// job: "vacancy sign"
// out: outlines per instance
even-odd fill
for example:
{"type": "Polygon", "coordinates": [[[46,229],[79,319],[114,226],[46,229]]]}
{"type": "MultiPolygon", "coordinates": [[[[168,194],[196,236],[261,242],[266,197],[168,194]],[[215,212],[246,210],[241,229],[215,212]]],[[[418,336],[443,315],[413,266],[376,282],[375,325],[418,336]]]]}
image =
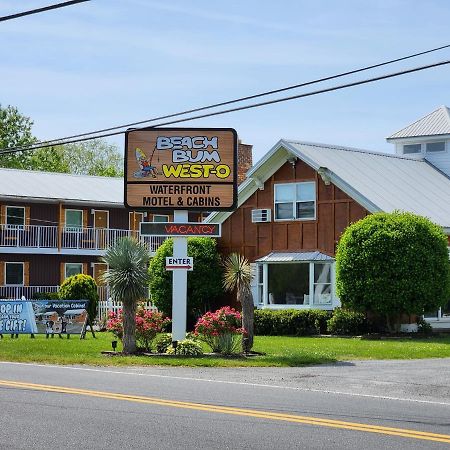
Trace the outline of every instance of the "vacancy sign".
{"type": "Polygon", "coordinates": [[[140,234],[143,236],[151,236],[166,237],[170,236],[175,237],[221,237],[221,224],[192,223],[188,222],[184,223],[156,222],[141,222],[140,227],[140,234]]]}
{"type": "Polygon", "coordinates": [[[166,257],[166,270],[170,271],[177,270],[185,270],[192,271],[193,269],[193,258],[191,257],[178,258],[176,257],[166,257]]]}
{"type": "Polygon", "coordinates": [[[152,210],[231,211],[236,208],[237,200],[237,132],[230,128],[195,128],[144,128],[127,131],[125,139],[125,205],[130,208],[144,210],[152,210]]]}

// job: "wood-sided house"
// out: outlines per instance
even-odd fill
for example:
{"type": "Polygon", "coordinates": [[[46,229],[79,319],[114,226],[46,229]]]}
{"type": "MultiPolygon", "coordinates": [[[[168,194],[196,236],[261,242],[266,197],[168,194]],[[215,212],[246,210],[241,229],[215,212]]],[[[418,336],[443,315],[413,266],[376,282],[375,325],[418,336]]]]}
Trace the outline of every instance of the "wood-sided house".
{"type": "MultiPolygon", "coordinates": [[[[222,236],[219,242],[220,251],[225,254],[238,252],[246,256],[255,267],[254,300],[259,308],[320,308],[330,310],[340,305],[335,288],[335,266],[334,259],[337,243],[344,229],[350,224],[374,212],[402,210],[425,216],[441,226],[446,234],[450,236],[450,116],[448,108],[442,107],[432,113],[389,137],[388,141],[396,144],[396,154],[377,153],[353,148],[281,139],[247,174],[247,178],[239,187],[239,208],[233,212],[217,212],[210,215],[205,221],[222,223],[222,236]]],[[[450,312],[448,308],[438,313],[437,319],[450,312]]]]}

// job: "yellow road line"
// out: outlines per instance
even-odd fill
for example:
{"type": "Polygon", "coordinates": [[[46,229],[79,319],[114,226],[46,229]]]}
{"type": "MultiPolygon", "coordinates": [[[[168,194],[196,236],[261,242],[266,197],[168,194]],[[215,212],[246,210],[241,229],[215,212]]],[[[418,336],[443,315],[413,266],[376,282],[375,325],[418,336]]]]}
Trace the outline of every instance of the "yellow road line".
{"type": "Polygon", "coordinates": [[[408,429],[388,427],[361,423],[319,418],[317,417],[278,413],[267,411],[247,409],[215,405],[169,400],[144,396],[132,395],[74,388],[59,386],[48,385],[0,380],[0,386],[75,395],[79,395],[149,404],[171,407],[242,416],[304,424],[357,431],[382,434],[423,440],[441,442],[450,444],[450,435],[440,434],[408,429]]]}

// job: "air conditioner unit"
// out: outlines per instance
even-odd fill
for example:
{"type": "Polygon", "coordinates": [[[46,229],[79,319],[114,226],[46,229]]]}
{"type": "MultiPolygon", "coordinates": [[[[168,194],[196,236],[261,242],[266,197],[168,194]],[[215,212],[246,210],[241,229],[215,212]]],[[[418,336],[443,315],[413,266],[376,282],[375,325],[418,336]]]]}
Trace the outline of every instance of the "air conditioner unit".
{"type": "Polygon", "coordinates": [[[252,223],[265,222],[270,222],[271,220],[271,209],[255,209],[253,210],[252,211],[252,223]]]}

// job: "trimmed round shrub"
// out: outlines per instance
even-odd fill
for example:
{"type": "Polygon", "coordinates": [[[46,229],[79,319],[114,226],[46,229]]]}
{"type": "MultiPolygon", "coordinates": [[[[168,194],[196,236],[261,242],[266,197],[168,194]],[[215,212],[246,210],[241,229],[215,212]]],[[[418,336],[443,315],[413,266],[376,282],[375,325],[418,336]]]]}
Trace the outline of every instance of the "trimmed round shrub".
{"type": "Polygon", "coordinates": [[[155,348],[157,353],[166,353],[167,350],[172,343],[172,335],[169,333],[163,333],[165,334],[161,334],[156,338],[155,343],[155,348]]]}
{"type": "MultiPolygon", "coordinates": [[[[223,293],[222,282],[222,269],[219,256],[216,247],[216,241],[211,238],[188,238],[188,256],[193,257],[194,265],[193,271],[188,271],[187,280],[187,304],[188,322],[192,327],[198,317],[211,308],[212,303],[223,293]]],[[[172,273],[165,268],[166,257],[173,256],[173,239],[167,239],[158,249],[155,255],[151,260],[149,269],[151,298],[157,308],[166,314],[172,317],[172,273]]]]}
{"type": "Polygon", "coordinates": [[[368,331],[366,319],[363,313],[338,308],[334,310],[333,315],[327,322],[327,328],[329,333],[339,335],[360,335],[368,331]]]}
{"type": "Polygon", "coordinates": [[[395,212],[373,214],[349,226],[343,234],[338,244],[336,256],[336,279],[337,293],[344,308],[357,311],[369,311],[387,318],[387,325],[391,330],[394,322],[397,328],[402,314],[421,314],[425,311],[435,310],[447,303],[450,297],[450,270],[447,247],[447,238],[440,227],[423,217],[408,213],[395,212]]]}
{"type": "Polygon", "coordinates": [[[203,353],[202,347],[200,343],[194,340],[189,339],[185,339],[178,342],[176,350],[170,345],[166,350],[166,354],[174,355],[193,356],[201,356],[203,353]]]}
{"type": "Polygon", "coordinates": [[[89,303],[87,311],[91,321],[95,320],[97,315],[99,298],[97,290],[97,285],[95,281],[91,276],[83,274],[77,274],[66,279],[62,284],[59,291],[59,298],[63,300],[89,300],[89,303]]]}

